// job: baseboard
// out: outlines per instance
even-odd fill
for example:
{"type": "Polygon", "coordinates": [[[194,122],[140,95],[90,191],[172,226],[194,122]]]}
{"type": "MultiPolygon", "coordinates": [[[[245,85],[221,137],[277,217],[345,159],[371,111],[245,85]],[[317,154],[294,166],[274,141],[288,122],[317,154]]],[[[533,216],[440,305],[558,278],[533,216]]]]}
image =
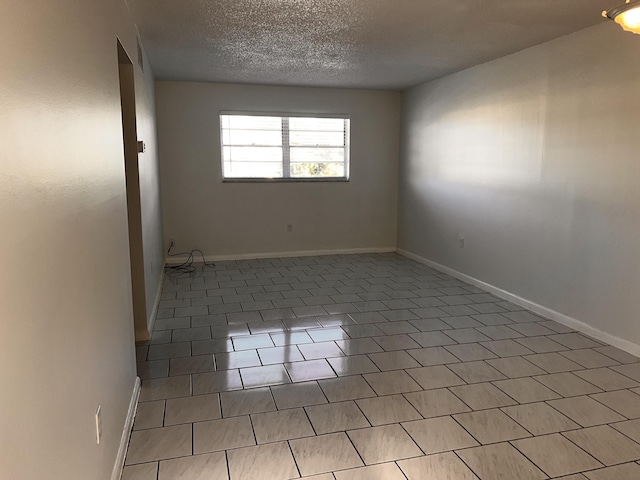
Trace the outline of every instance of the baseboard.
{"type": "MultiPolygon", "coordinates": [[[[204,259],[208,262],[238,260],[258,259],[273,258],[280,258],[314,256],[335,255],[362,254],[373,253],[389,253],[397,251],[395,247],[385,247],[377,248],[372,248],[335,249],[321,250],[309,250],[281,252],[268,252],[241,254],[217,255],[205,255],[204,259]]],[[[187,256],[176,256],[167,258],[165,263],[173,265],[182,263],[187,260],[187,256]]]]}
{"type": "Polygon", "coordinates": [[[150,340],[152,334],[161,297],[164,278],[164,264],[163,266],[158,286],[152,310],[150,314],[147,319],[147,326],[146,330],[142,331],[135,331],[135,342],[142,342],[150,340]]]}
{"type": "Polygon", "coordinates": [[[140,393],[141,381],[139,377],[136,378],[127,414],[114,467],[111,476],[111,480],[120,480],[125,460],[129,442],[130,435],[132,428],[137,408],[139,395],[140,393]]]}
{"type": "Polygon", "coordinates": [[[479,287],[500,298],[506,300],[523,307],[535,313],[544,317],[555,321],[561,324],[634,355],[640,357],[640,346],[634,343],[610,334],[594,327],[580,320],[566,315],[544,306],[531,301],[448,267],[403,249],[397,249],[397,253],[472,285],[479,287]]]}

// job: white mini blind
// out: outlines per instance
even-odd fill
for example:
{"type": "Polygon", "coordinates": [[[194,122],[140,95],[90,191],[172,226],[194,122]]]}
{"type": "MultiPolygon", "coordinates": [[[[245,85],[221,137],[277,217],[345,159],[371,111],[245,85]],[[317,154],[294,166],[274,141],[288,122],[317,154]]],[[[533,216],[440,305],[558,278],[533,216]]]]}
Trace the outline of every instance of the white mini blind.
{"type": "Polygon", "coordinates": [[[349,154],[350,120],[346,117],[316,117],[288,115],[284,116],[249,114],[224,113],[220,114],[223,179],[348,179],[349,169],[349,154]]]}

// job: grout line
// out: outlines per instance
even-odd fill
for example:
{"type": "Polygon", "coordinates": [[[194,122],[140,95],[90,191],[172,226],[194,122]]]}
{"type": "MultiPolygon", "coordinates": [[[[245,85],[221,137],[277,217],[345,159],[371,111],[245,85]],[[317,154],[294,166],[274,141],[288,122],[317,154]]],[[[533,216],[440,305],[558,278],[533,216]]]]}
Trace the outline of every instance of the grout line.
{"type": "MultiPolygon", "coordinates": [[[[364,459],[356,447],[352,440],[347,431],[343,432],[341,432],[347,439],[360,459],[362,463],[362,466],[368,466],[364,459]]],[[[353,468],[357,468],[359,467],[355,467],[353,468]]]]}
{"type": "MultiPolygon", "coordinates": [[[[532,438],[536,438],[553,435],[559,435],[563,438],[568,441],[604,467],[609,467],[601,462],[588,452],[573,442],[567,437],[562,434],[562,432],[553,433],[544,435],[532,438]]],[[[547,472],[530,458],[526,454],[520,450],[516,446],[511,443],[514,441],[509,441],[509,444],[514,448],[541,471],[546,474],[547,472]]],[[[583,470],[580,472],[575,473],[578,474],[589,470],[583,470]]]]}
{"type": "Polygon", "coordinates": [[[405,473],[400,466],[398,462],[402,460],[396,460],[392,462],[389,463],[393,463],[396,466],[398,470],[405,479],[408,480],[408,476],[405,473]]]}
{"type": "Polygon", "coordinates": [[[292,449],[291,444],[291,440],[286,440],[285,442],[287,445],[295,466],[296,466],[297,471],[299,476],[302,476],[302,474],[296,458],[292,449]]]}
{"type": "Polygon", "coordinates": [[[225,459],[227,470],[227,476],[229,480],[231,477],[230,467],[230,463],[229,459],[228,450],[224,450],[225,459]]]}

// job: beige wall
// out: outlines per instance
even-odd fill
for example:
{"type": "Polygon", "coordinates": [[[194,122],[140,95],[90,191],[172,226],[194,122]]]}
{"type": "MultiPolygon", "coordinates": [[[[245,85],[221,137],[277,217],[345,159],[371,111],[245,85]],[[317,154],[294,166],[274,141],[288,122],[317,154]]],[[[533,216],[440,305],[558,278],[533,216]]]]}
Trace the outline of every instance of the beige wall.
{"type": "Polygon", "coordinates": [[[640,282],[640,37],[625,32],[609,22],[409,90],[404,97],[403,137],[399,189],[398,247],[459,271],[585,323],[608,334],[640,345],[638,298],[640,282]],[[465,236],[465,248],[459,248],[459,235],[465,236]]]}
{"type": "Polygon", "coordinates": [[[197,248],[212,256],[344,249],[396,247],[397,181],[400,105],[400,92],[167,82],[157,82],[156,87],[164,220],[166,243],[173,237],[178,251],[197,248]],[[351,114],[351,180],[347,183],[221,183],[219,116],[221,110],[351,114]],[[286,226],[293,223],[293,232],[287,233],[286,226]]]}
{"type": "MultiPolygon", "coordinates": [[[[3,66],[0,82],[0,223],[3,232],[0,241],[0,392],[0,478],[28,480],[57,479],[110,479],[134,384],[135,366],[119,86],[116,35],[136,63],[135,28],[123,1],[92,2],[36,0],[8,0],[3,3],[0,19],[0,56],[3,66]],[[95,445],[94,412],[101,403],[103,416],[103,443],[95,445]]],[[[147,278],[154,296],[160,277],[162,264],[160,215],[154,132],[153,85],[149,70],[145,78],[136,67],[139,136],[147,141],[148,150],[141,158],[145,243],[149,250],[147,278]]]]}

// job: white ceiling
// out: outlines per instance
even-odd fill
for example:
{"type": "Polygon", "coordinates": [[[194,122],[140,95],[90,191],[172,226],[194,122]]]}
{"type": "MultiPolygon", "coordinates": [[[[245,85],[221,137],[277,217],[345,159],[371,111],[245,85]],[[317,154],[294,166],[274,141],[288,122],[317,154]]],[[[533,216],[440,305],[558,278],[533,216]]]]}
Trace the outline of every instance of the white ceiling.
{"type": "Polygon", "coordinates": [[[172,80],[338,87],[401,89],[497,58],[604,21],[600,15],[601,11],[623,2],[618,0],[296,0],[128,0],[157,79],[172,80]]]}

